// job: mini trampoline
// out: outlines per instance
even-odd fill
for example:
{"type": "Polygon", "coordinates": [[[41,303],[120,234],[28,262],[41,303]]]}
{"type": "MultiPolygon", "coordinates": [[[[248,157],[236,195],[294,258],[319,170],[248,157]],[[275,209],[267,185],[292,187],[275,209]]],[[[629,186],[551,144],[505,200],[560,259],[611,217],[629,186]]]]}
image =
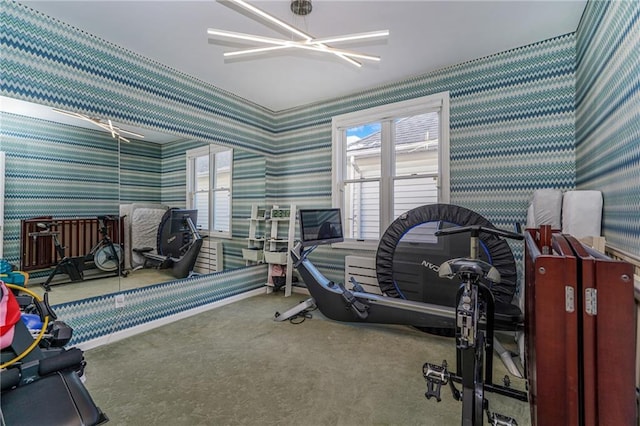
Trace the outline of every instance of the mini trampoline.
{"type": "MultiPolygon", "coordinates": [[[[495,228],[487,219],[477,213],[463,207],[449,204],[433,204],[419,207],[402,214],[386,230],[380,241],[376,256],[376,272],[381,291],[388,296],[446,306],[454,306],[459,283],[438,276],[438,271],[441,264],[449,259],[469,256],[469,236],[465,234],[458,234],[445,237],[435,237],[434,232],[439,229],[448,227],[478,225],[486,227],[495,228]]],[[[498,285],[485,282],[491,289],[496,301],[496,312],[502,307],[510,307],[517,284],[517,269],[511,249],[506,241],[490,234],[480,233],[481,247],[479,258],[495,266],[501,274],[501,281],[498,285]]]]}

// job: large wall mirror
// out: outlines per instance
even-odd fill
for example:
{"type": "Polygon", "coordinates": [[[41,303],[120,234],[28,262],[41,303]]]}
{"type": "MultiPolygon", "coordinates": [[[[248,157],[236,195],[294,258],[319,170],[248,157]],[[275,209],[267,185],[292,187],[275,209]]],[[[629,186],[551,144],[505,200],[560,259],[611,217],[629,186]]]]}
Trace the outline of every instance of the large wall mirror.
{"type": "MultiPolygon", "coordinates": [[[[241,249],[247,245],[248,221],[252,204],[265,204],[265,159],[262,155],[235,148],[208,144],[204,142],[123,125],[122,129],[141,134],[144,138],[123,134],[130,142],[122,141],[91,123],[55,112],[49,107],[7,98],[1,98],[0,152],[5,152],[5,172],[4,221],[2,241],[2,257],[18,268],[22,262],[34,262],[25,251],[25,246],[33,245],[40,235],[24,235],[23,220],[42,217],[73,219],[112,215],[122,219],[113,225],[117,230],[123,249],[126,278],[90,267],[84,271],[85,280],[71,282],[62,271],[54,277],[49,295],[51,303],[56,304],[146,286],[177,279],[172,268],[160,268],[152,261],[146,263],[134,249],[155,246],[160,225],[171,228],[171,219],[165,210],[174,208],[196,210],[195,220],[198,231],[204,238],[194,272],[203,274],[246,266],[241,249]]],[[[49,275],[49,270],[33,270],[30,287],[36,291],[45,292],[41,284],[49,275]]],[[[83,235],[76,230],[73,238],[83,240],[83,235]]],[[[41,241],[50,245],[53,240],[42,237],[41,241]]]]}

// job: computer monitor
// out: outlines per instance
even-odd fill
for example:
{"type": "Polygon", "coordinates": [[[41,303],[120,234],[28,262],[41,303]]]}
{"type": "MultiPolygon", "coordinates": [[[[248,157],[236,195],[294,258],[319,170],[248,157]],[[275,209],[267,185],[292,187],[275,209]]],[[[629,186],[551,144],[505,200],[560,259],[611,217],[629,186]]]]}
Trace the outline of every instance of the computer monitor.
{"type": "Polygon", "coordinates": [[[344,241],[341,215],[339,207],[329,209],[300,209],[300,234],[302,245],[306,247],[340,242],[344,241]]]}

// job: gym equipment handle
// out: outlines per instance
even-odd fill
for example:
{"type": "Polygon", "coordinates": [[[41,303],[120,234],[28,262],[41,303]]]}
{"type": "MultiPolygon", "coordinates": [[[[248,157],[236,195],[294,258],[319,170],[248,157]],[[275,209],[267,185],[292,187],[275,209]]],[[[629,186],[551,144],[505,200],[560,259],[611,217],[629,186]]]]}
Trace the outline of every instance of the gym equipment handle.
{"type": "Polygon", "coordinates": [[[482,232],[502,237],[507,238],[518,240],[524,240],[524,235],[516,233],[495,228],[491,228],[485,227],[478,225],[473,225],[471,226],[459,227],[436,230],[435,236],[442,236],[454,234],[463,233],[469,232],[472,237],[479,237],[479,234],[482,232]]]}

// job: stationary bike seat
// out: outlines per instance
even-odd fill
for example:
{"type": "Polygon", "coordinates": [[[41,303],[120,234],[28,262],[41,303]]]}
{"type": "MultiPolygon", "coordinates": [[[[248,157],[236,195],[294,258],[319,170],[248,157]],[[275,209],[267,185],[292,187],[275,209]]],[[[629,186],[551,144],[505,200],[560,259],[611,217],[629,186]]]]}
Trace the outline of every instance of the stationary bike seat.
{"type": "Polygon", "coordinates": [[[476,279],[483,278],[483,277],[494,283],[500,283],[500,273],[495,267],[481,260],[464,258],[458,258],[445,261],[440,267],[438,273],[440,277],[451,277],[460,274],[469,274],[476,277],[476,279]]]}
{"type": "MultiPolygon", "coordinates": [[[[496,268],[489,264],[480,260],[461,258],[446,261],[440,266],[439,275],[443,277],[455,275],[461,273],[470,273],[475,275],[482,276],[495,283],[500,283],[500,275],[496,268]]],[[[515,330],[522,326],[524,319],[523,313],[519,307],[511,303],[507,303],[496,300],[494,307],[494,327],[499,330],[515,330]]]]}
{"type": "Polygon", "coordinates": [[[139,253],[143,254],[144,253],[148,253],[154,250],[154,248],[152,247],[144,247],[140,248],[133,248],[133,251],[139,253]]]}

